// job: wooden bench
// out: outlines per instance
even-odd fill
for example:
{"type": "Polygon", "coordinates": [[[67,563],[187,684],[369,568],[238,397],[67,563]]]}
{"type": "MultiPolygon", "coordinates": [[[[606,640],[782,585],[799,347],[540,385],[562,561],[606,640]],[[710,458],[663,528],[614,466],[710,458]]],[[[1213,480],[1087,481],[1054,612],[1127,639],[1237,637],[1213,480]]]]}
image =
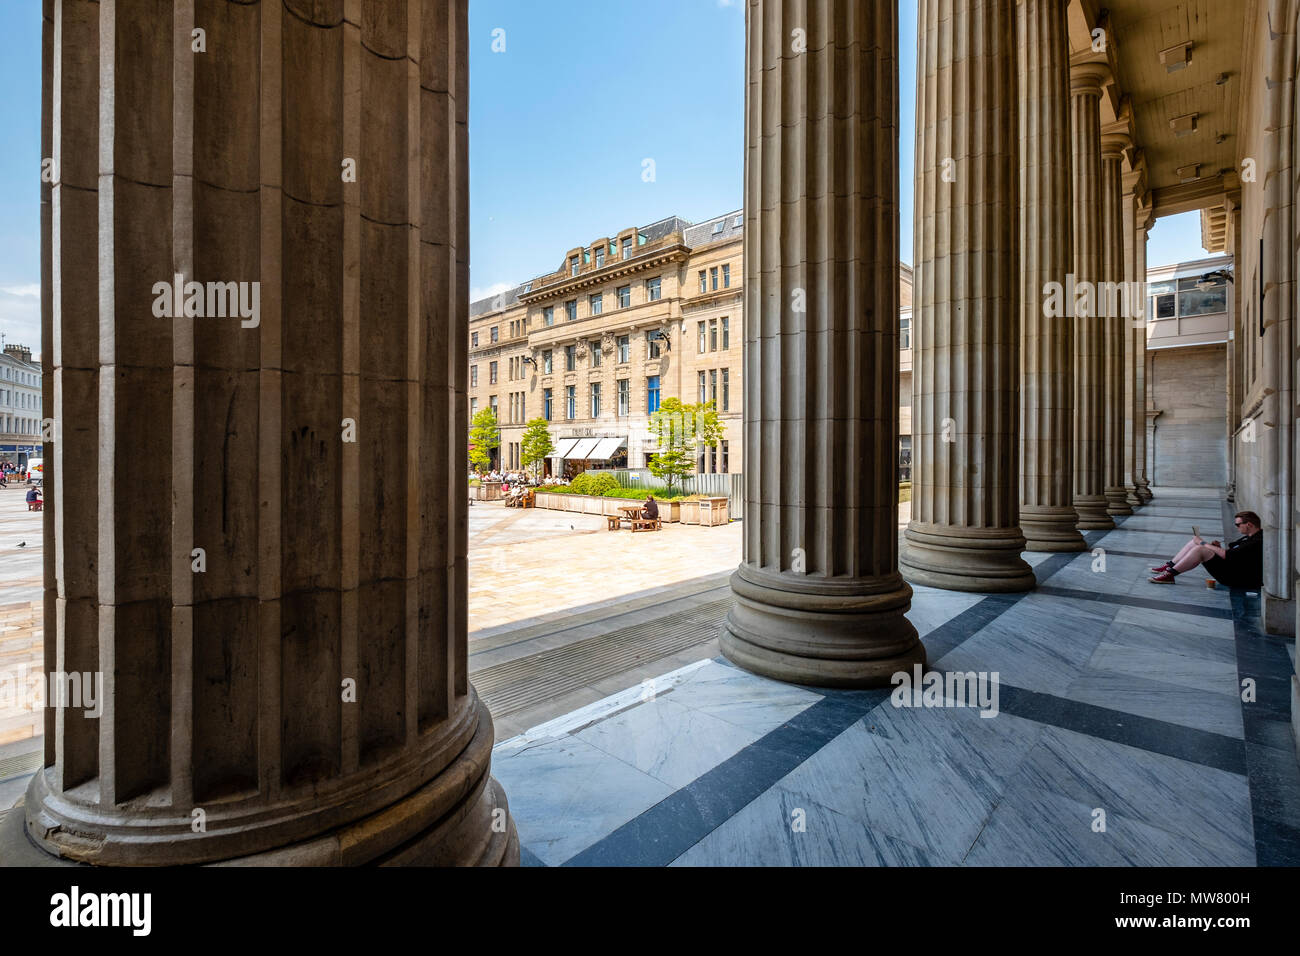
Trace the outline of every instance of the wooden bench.
{"type": "Polygon", "coordinates": [[[632,521],[632,532],[643,531],[656,531],[661,530],[661,518],[634,518],[632,521]]]}
{"type": "Polygon", "coordinates": [[[611,516],[607,516],[608,530],[615,531],[620,529],[621,523],[624,519],[620,516],[615,515],[611,516]]]}

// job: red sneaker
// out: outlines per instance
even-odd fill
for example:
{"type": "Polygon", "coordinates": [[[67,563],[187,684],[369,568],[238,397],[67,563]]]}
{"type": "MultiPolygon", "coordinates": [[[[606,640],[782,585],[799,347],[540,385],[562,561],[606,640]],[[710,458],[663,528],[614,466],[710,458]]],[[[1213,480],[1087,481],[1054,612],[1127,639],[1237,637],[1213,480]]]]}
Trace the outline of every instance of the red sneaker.
{"type": "Polygon", "coordinates": [[[1150,583],[1171,584],[1176,583],[1175,575],[1172,572],[1167,571],[1149,579],[1150,583]]]}
{"type": "Polygon", "coordinates": [[[1159,566],[1153,567],[1149,570],[1153,572],[1165,572],[1173,568],[1173,562],[1167,562],[1159,566]]]}

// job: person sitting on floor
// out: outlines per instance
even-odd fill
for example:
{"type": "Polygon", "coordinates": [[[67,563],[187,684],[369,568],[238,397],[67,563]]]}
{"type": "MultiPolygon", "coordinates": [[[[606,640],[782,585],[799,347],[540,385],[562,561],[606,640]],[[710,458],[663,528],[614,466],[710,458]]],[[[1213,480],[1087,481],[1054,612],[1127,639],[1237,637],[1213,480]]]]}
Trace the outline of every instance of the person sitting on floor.
{"type": "Polygon", "coordinates": [[[1252,511],[1241,511],[1234,517],[1234,524],[1243,536],[1224,548],[1217,540],[1207,544],[1198,536],[1187,543],[1173,560],[1151,570],[1159,572],[1156,576],[1149,579],[1152,583],[1173,584],[1177,575],[1202,564],[1215,580],[1227,587],[1257,590],[1262,586],[1262,530],[1260,517],[1252,511]]]}
{"type": "Polygon", "coordinates": [[[652,494],[648,494],[647,498],[644,503],[642,511],[642,516],[646,519],[657,519],[659,515],[657,504],[652,494]]]}

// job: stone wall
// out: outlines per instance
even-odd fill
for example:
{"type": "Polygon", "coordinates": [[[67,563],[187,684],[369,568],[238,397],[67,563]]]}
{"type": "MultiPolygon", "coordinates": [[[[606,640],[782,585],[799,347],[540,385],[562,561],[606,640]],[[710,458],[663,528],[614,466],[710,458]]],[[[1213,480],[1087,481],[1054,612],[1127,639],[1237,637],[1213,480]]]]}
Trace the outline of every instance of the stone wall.
{"type": "Polygon", "coordinates": [[[1227,481],[1226,396],[1225,344],[1147,351],[1149,409],[1156,415],[1149,445],[1148,462],[1152,483],[1159,486],[1223,488],[1227,481]]]}

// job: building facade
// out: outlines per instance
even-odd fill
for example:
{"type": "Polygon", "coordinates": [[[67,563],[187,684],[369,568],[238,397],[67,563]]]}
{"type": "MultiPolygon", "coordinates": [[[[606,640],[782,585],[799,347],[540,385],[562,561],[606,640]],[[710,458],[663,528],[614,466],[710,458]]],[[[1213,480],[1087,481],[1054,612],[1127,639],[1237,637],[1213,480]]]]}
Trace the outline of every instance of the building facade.
{"type": "MultiPolygon", "coordinates": [[[[471,303],[469,323],[469,416],[492,406],[500,424],[501,444],[492,461],[506,470],[521,467],[521,442],[527,421],[541,416],[548,421],[556,452],[547,469],[556,475],[591,467],[644,467],[659,447],[649,428],[651,414],[670,396],[686,403],[712,402],[724,427],[720,445],[701,449],[695,468],[704,475],[743,472],[741,439],[744,335],[743,268],[743,212],[733,211],[696,224],[674,216],[568,250],[558,269],[500,294],[471,303]]],[[[900,360],[904,397],[910,399],[911,271],[902,265],[900,360]]],[[[905,467],[910,454],[910,410],[903,410],[902,459],[905,467]]]]}
{"type": "Polygon", "coordinates": [[[39,360],[33,360],[31,349],[25,345],[5,345],[0,357],[0,461],[7,461],[24,470],[30,459],[41,457],[43,408],[42,399],[42,374],[39,360]]]}

